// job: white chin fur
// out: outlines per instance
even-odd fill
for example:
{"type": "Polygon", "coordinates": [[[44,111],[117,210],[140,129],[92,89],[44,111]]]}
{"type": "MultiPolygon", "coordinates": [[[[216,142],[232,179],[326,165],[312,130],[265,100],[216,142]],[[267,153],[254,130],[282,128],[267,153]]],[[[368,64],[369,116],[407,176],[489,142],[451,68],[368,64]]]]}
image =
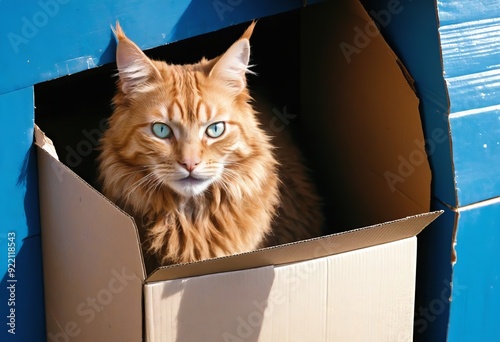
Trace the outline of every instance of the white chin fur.
{"type": "Polygon", "coordinates": [[[172,189],[180,195],[186,197],[192,197],[200,194],[206,190],[212,181],[210,180],[191,182],[180,180],[176,181],[173,181],[168,184],[172,189]]]}

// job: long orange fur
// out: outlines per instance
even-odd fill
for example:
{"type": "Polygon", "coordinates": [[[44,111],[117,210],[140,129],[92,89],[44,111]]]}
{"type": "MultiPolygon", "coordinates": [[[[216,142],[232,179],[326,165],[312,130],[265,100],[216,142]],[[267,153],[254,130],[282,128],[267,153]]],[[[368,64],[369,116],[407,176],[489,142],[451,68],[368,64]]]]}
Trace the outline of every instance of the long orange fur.
{"type": "Polygon", "coordinates": [[[117,59],[119,75],[113,113],[109,120],[109,128],[103,135],[99,160],[100,177],[105,195],[135,217],[140,228],[145,254],[154,266],[194,261],[244,252],[275,244],[289,242],[319,235],[322,219],[319,202],[296,148],[292,146],[281,148],[283,160],[277,161],[271,138],[261,129],[257,114],[249,103],[251,98],[246,86],[246,75],[248,71],[249,39],[255,26],[253,22],[240,39],[224,54],[212,60],[202,59],[199,63],[188,65],[171,65],[164,62],[150,60],[124,33],[117,23],[115,34],[118,40],[117,59]],[[213,180],[203,191],[191,195],[175,189],[185,183],[174,179],[179,172],[195,172],[213,180]],[[161,139],[153,134],[152,125],[158,121],[176,129],[171,138],[161,139]],[[212,138],[206,135],[206,126],[214,122],[224,122],[226,130],[220,137],[212,138]]]}

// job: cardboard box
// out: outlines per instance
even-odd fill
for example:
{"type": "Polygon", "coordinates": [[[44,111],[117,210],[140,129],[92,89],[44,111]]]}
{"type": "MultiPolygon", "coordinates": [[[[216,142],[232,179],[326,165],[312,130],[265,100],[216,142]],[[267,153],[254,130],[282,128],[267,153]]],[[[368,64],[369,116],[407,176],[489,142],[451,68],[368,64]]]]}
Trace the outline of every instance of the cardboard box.
{"type": "Polygon", "coordinates": [[[306,339],[317,341],[341,340],[358,341],[404,341],[412,339],[416,254],[416,235],[440,213],[428,213],[345,233],[240,255],[159,269],[149,276],[145,273],[136,226],[131,218],[90,187],[49,153],[51,146],[38,130],[40,186],[43,229],[42,240],[43,244],[48,338],[54,340],[74,340],[139,341],[142,337],[144,320],[145,336],[147,341],[208,341],[223,340],[302,341],[306,339]]]}
{"type": "MultiPolygon", "coordinates": [[[[352,222],[354,228],[364,220],[378,224],[307,241],[196,263],[161,268],[146,275],[137,228],[133,220],[58,160],[53,143],[39,130],[35,131],[38,154],[47,330],[49,341],[253,341],[408,341],[412,339],[415,283],[416,235],[438,216],[439,212],[429,213],[430,172],[425,158],[408,171],[405,167],[409,157],[423,150],[423,138],[416,97],[402,66],[379,34],[372,30],[377,29],[359,3],[353,1],[341,10],[328,12],[330,20],[342,23],[340,41],[351,45],[367,36],[371,40],[342,73],[351,81],[340,78],[338,86],[344,87],[346,103],[335,103],[329,95],[337,88],[323,88],[324,102],[333,102],[331,108],[312,110],[309,118],[328,129],[338,120],[338,109],[347,110],[346,122],[338,136],[356,141],[342,146],[343,159],[326,158],[324,173],[340,168],[344,177],[337,182],[354,186],[347,206],[361,219],[352,222]],[[382,80],[384,85],[364,82],[367,76],[373,82],[382,80]],[[404,180],[390,183],[386,175],[404,180]]],[[[318,129],[316,148],[331,150],[332,156],[339,157],[339,147],[328,132],[318,129]]],[[[325,183],[326,189],[331,192],[336,189],[325,183]]]]}

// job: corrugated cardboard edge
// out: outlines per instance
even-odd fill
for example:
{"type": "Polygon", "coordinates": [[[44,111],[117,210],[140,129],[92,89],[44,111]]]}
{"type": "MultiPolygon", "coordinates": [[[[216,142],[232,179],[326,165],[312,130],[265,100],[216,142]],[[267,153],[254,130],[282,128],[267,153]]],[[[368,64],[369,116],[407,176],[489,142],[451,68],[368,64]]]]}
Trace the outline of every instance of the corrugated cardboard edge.
{"type": "Polygon", "coordinates": [[[259,250],[227,257],[216,258],[194,263],[176,265],[159,268],[152,273],[145,282],[152,282],[177,279],[181,278],[233,271],[273,265],[280,265],[298,262],[346,252],[383,244],[415,236],[440,215],[442,210],[428,213],[411,216],[397,220],[327,236],[259,250]]]}

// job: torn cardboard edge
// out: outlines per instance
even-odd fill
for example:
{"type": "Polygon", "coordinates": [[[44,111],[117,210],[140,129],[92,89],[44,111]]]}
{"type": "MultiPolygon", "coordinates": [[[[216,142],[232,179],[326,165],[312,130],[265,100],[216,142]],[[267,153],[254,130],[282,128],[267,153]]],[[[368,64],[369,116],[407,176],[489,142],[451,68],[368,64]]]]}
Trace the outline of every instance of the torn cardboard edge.
{"type": "MultiPolygon", "coordinates": [[[[268,266],[274,266],[299,262],[342,253],[392,242],[402,239],[415,236],[440,215],[440,211],[427,213],[411,216],[401,219],[316,238],[229,256],[204,260],[192,263],[172,265],[158,268],[150,275],[146,275],[144,261],[141,250],[140,253],[143,272],[141,281],[146,283],[219,273],[268,266]]],[[[57,163],[57,167],[61,168],[89,190],[92,196],[97,196],[107,201],[116,213],[131,222],[129,227],[122,227],[133,231],[137,246],[141,246],[138,229],[132,217],[126,213],[59,161],[51,140],[36,126],[35,131],[36,145],[57,163]]],[[[54,177],[58,176],[54,171],[54,177]]]]}

